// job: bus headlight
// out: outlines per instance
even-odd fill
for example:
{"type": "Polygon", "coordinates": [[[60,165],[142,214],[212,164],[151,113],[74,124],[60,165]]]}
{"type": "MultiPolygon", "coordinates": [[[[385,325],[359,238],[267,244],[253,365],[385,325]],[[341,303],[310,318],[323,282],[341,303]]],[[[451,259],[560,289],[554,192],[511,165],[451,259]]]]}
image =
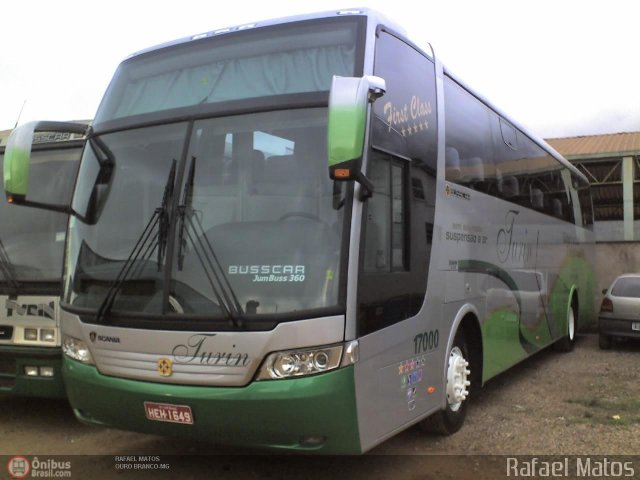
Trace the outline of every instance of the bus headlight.
{"type": "Polygon", "coordinates": [[[345,351],[345,345],[337,345],[317,347],[305,349],[282,351],[269,354],[263,363],[257,376],[256,380],[281,379],[312,375],[328,371],[353,363],[358,358],[350,353],[357,348],[357,342],[352,342],[346,346],[347,352],[343,359],[343,351],[345,351]]]}
{"type": "Polygon", "coordinates": [[[69,357],[84,363],[93,365],[94,361],[87,345],[84,341],[65,335],[63,339],[62,346],[63,353],[69,357]]]}

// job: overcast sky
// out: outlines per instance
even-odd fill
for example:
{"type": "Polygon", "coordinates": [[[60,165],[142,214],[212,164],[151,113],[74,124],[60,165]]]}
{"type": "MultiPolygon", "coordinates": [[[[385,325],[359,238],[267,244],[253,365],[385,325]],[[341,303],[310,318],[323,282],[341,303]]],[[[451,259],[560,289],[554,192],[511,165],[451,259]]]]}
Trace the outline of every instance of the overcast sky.
{"type": "Polygon", "coordinates": [[[306,12],[365,6],[377,9],[404,27],[414,42],[424,47],[429,41],[443,62],[468,84],[536,134],[545,138],[640,130],[640,65],[637,54],[640,43],[640,7],[632,0],[442,0],[435,1],[367,0],[352,3],[329,0],[280,0],[223,2],[210,0],[138,0],[101,2],[68,0],[3,2],[0,18],[0,130],[13,128],[22,109],[19,121],[88,119],[93,117],[101,97],[119,62],[131,53],[166,41],[224,27],[306,12]]]}

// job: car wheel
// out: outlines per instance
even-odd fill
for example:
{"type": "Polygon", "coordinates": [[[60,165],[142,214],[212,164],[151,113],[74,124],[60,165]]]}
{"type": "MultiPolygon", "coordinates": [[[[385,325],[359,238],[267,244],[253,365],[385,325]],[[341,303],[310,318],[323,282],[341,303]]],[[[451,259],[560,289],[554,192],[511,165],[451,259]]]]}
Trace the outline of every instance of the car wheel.
{"type": "Polygon", "coordinates": [[[611,349],[612,345],[612,337],[608,335],[601,333],[599,333],[599,348],[604,350],[611,349]]]}

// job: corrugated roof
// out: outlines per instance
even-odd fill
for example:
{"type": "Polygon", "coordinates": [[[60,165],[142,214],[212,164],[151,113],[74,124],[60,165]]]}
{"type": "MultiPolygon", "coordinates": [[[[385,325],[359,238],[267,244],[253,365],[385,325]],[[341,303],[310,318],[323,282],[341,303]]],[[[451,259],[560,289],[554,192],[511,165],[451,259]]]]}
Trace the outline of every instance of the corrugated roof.
{"type": "Polygon", "coordinates": [[[589,158],[618,157],[628,155],[640,155],[640,132],[625,132],[612,134],[582,136],[574,137],[545,139],[551,146],[564,156],[568,158],[589,158]]]}

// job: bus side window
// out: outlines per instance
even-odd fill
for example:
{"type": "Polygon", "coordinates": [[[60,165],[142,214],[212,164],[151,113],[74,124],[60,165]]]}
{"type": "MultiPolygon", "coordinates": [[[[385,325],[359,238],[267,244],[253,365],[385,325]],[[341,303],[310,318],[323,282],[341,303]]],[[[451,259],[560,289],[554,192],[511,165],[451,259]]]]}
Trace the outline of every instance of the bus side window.
{"type": "Polygon", "coordinates": [[[445,158],[446,162],[445,176],[446,180],[486,193],[494,191],[497,187],[497,177],[494,161],[494,148],[492,134],[492,122],[496,122],[495,115],[490,110],[471,94],[449,77],[445,77],[445,129],[446,141],[445,158]]]}
{"type": "Polygon", "coordinates": [[[368,200],[366,210],[364,261],[364,272],[385,272],[405,270],[405,251],[404,196],[403,166],[398,162],[392,162],[390,157],[376,152],[371,158],[370,178],[374,185],[374,195],[368,200]]]}

